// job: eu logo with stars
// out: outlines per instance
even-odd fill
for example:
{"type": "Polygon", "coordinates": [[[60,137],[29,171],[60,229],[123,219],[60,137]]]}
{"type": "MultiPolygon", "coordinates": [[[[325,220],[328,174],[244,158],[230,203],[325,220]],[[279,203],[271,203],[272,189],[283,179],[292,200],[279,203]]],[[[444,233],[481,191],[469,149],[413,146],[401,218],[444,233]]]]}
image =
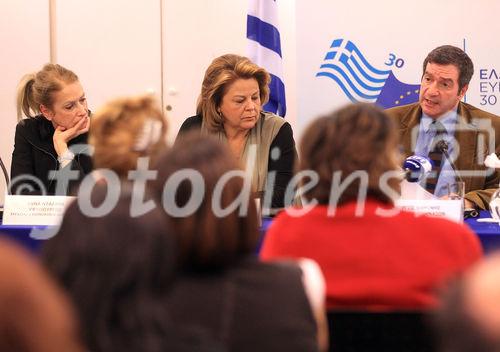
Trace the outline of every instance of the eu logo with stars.
{"type": "MultiPolygon", "coordinates": [[[[324,58],[316,77],[326,77],[334,81],[342,90],[347,97],[353,102],[368,102],[375,103],[384,109],[396,106],[410,104],[418,101],[420,84],[409,84],[399,81],[394,74],[393,70],[385,70],[377,68],[369,62],[355,44],[349,40],[341,39],[334,39],[324,58]]],[[[394,54],[390,53],[387,61],[382,64],[391,67],[402,68],[405,61],[394,54]]]]}

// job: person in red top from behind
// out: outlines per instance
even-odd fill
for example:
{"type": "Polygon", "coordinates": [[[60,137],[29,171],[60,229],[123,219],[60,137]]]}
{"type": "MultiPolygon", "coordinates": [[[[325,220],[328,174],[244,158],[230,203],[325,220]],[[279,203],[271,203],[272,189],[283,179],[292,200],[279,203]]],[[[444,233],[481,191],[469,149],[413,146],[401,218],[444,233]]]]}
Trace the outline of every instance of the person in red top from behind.
{"type": "Polygon", "coordinates": [[[467,227],[444,219],[419,216],[393,208],[393,200],[400,192],[400,157],[397,151],[398,141],[396,128],[384,112],[372,105],[360,104],[345,107],[329,115],[315,120],[303,135],[300,151],[300,171],[310,170],[318,179],[306,175],[306,180],[311,187],[304,195],[309,205],[302,209],[290,209],[277,216],[267,233],[259,256],[264,260],[287,257],[304,257],[313,259],[319,264],[325,276],[327,287],[327,310],[340,308],[381,310],[416,309],[434,308],[438,302],[436,290],[444,281],[461,273],[483,255],[478,238],[467,227]]]}

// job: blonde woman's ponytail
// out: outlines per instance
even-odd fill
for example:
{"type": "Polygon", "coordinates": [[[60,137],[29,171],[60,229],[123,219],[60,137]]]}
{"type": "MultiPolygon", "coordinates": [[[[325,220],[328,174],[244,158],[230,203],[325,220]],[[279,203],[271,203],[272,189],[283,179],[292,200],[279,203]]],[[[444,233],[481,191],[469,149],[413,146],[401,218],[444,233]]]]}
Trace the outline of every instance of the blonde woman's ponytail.
{"type": "Polygon", "coordinates": [[[34,99],[33,92],[33,85],[35,81],[36,73],[31,73],[23,76],[17,88],[16,109],[17,107],[17,120],[19,121],[23,119],[23,116],[30,117],[36,116],[39,112],[39,108],[36,103],[34,99]]]}

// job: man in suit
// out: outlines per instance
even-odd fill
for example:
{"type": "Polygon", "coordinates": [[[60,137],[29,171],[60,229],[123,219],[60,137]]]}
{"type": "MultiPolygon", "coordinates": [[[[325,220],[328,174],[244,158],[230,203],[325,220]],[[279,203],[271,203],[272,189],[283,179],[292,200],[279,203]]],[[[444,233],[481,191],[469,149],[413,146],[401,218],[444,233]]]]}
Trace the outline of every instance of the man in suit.
{"type": "Polygon", "coordinates": [[[423,63],[423,72],[418,103],[388,109],[387,113],[394,119],[399,127],[402,145],[406,157],[412,155],[421,155],[430,157],[434,162],[433,172],[422,184],[429,191],[439,198],[447,197],[448,185],[460,180],[465,181],[465,208],[487,209],[492,193],[499,187],[500,173],[484,166],[484,160],[487,154],[500,151],[500,117],[460,101],[467,91],[474,70],[472,61],[464,51],[454,46],[445,45],[436,48],[429,53],[423,63]],[[445,142],[450,157],[456,165],[456,172],[444,154],[441,140],[445,142]]]}

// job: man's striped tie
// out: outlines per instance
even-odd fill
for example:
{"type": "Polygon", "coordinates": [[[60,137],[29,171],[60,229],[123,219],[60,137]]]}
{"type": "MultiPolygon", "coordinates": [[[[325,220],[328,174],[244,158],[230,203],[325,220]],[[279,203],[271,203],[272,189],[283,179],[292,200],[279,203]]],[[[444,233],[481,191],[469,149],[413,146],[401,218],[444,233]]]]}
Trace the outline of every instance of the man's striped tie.
{"type": "Polygon", "coordinates": [[[427,177],[425,187],[427,191],[434,194],[441,170],[443,162],[444,155],[442,151],[437,148],[439,141],[445,141],[446,134],[446,130],[444,126],[441,122],[437,121],[433,121],[429,127],[429,131],[435,135],[431,143],[428,156],[433,162],[433,166],[431,174],[427,177]]]}

